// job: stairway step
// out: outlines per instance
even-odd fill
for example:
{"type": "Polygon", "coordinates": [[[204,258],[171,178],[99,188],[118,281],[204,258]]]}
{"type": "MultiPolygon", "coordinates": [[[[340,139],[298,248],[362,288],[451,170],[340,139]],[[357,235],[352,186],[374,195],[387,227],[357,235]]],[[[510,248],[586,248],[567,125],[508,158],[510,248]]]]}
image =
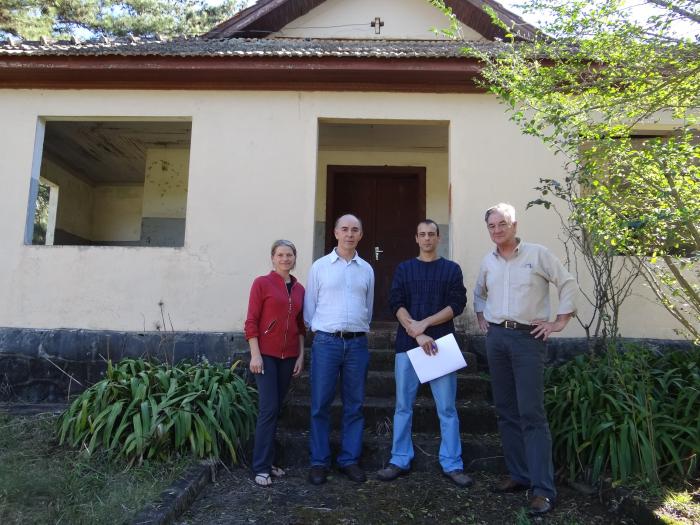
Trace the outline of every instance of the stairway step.
{"type": "MultiPolygon", "coordinates": [[[[496,418],[493,406],[484,401],[458,400],[456,407],[459,415],[461,431],[479,434],[497,431],[496,418]]],[[[364,406],[365,428],[381,434],[383,429],[387,432],[391,427],[394,413],[395,403],[393,398],[366,397],[364,406]]],[[[290,392],[283,410],[280,426],[289,429],[308,429],[310,425],[310,398],[290,392]]],[[[439,421],[432,398],[421,397],[416,399],[413,412],[413,431],[418,432],[439,432],[439,421]]],[[[332,428],[339,428],[342,409],[341,400],[336,396],[331,408],[331,418],[332,428]]]]}
{"type": "MultiPolygon", "coordinates": [[[[487,401],[491,399],[490,381],[478,375],[462,373],[457,376],[457,399],[483,400],[487,401]]],[[[372,370],[368,372],[365,392],[366,396],[394,398],[395,392],[395,375],[393,371],[376,371],[372,370]]],[[[310,381],[308,372],[304,372],[300,378],[292,382],[293,392],[298,395],[310,395],[310,381]]],[[[424,384],[419,387],[417,397],[432,397],[429,384],[424,384]]],[[[337,389],[339,394],[340,384],[337,389]]]]}
{"type": "MultiPolygon", "coordinates": [[[[498,434],[471,434],[465,433],[461,435],[462,447],[462,456],[466,471],[486,471],[498,473],[505,473],[500,440],[498,434]]],[[[277,452],[276,465],[301,467],[309,465],[309,430],[279,430],[277,436],[277,452]]],[[[360,463],[368,472],[370,478],[373,477],[373,472],[386,466],[391,456],[392,438],[390,433],[381,435],[366,430],[363,439],[363,450],[360,463]]],[[[413,433],[413,439],[415,456],[412,465],[412,470],[421,472],[440,470],[438,455],[440,440],[439,433],[413,433]]],[[[338,432],[333,432],[330,437],[331,449],[335,458],[340,447],[340,437],[338,432]]]]}
{"type": "MultiPolygon", "coordinates": [[[[369,371],[394,371],[395,350],[386,348],[380,349],[370,349],[369,354],[370,354],[369,371]]],[[[463,374],[473,374],[478,372],[477,358],[475,354],[463,351],[462,353],[467,364],[466,368],[461,369],[458,373],[463,374]]],[[[311,350],[307,348],[305,354],[306,369],[310,367],[311,350]]]]}

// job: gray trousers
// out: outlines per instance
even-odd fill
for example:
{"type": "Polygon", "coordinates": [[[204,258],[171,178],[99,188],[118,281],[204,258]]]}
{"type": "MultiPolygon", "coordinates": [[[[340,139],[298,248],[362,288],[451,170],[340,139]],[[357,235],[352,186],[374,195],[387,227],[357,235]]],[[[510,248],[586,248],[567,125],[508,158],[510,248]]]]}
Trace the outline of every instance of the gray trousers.
{"type": "Polygon", "coordinates": [[[554,499],[556,495],[553,473],[552,452],[552,440],[544,408],[543,379],[546,345],[541,339],[536,339],[525,330],[512,330],[490,324],[486,338],[486,346],[494,399],[506,465],[512,478],[519,483],[531,486],[534,494],[554,499]]]}

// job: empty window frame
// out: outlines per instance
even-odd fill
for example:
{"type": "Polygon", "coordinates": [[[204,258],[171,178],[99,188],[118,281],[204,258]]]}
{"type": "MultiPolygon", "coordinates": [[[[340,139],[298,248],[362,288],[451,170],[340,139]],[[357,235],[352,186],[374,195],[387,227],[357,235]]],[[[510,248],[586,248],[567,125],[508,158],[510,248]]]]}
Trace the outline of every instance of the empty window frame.
{"type": "Polygon", "coordinates": [[[31,244],[50,245],[134,246],[180,247],[184,245],[191,136],[191,121],[178,120],[164,121],[130,120],[55,120],[45,120],[38,182],[33,209],[34,222],[31,226],[31,244]]]}

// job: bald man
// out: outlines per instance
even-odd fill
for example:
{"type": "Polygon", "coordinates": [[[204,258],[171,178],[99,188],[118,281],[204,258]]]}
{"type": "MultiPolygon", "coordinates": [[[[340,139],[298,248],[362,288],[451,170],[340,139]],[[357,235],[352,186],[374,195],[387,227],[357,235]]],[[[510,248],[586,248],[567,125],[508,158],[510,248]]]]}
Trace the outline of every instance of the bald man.
{"type": "Polygon", "coordinates": [[[343,402],[341,449],[336,461],[341,471],[353,481],[360,483],[366,481],[366,475],[358,463],[361,452],[364,423],[363,410],[365,383],[369,359],[367,336],[373,308],[374,274],[370,265],[358,256],[356,248],[362,237],[362,223],[355,215],[344,215],[335,222],[334,232],[337,244],[332,252],[313,263],[308,280],[304,304],[304,321],[315,334],[311,352],[311,431],[310,440],[311,468],[308,480],[315,485],[325,484],[331,461],[329,440],[330,428],[330,406],[335,396],[337,380],[341,379],[341,397],[343,402]]]}

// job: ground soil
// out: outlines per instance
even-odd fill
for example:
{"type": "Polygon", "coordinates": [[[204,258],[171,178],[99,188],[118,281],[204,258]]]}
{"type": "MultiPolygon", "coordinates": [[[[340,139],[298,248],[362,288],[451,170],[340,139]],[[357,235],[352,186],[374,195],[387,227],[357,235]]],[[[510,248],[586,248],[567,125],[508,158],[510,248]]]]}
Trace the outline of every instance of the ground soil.
{"type": "Polygon", "coordinates": [[[561,487],[556,509],[545,517],[529,519],[523,511],[528,499],[524,493],[501,495],[492,494],[489,488],[500,476],[484,472],[474,473],[475,485],[468,489],[461,489],[453,485],[438,472],[416,472],[390,483],[371,480],[363,484],[355,484],[338,472],[333,472],[326,484],[319,487],[310,485],[306,480],[307,468],[291,468],[283,479],[275,480],[272,487],[262,488],[255,485],[247,469],[237,468],[221,472],[218,480],[207,488],[190,509],[175,522],[179,525],[259,524],[284,525],[322,525],[423,524],[516,524],[545,523],[549,525],[633,524],[610,512],[594,497],[584,495],[567,487],[561,487]]]}

